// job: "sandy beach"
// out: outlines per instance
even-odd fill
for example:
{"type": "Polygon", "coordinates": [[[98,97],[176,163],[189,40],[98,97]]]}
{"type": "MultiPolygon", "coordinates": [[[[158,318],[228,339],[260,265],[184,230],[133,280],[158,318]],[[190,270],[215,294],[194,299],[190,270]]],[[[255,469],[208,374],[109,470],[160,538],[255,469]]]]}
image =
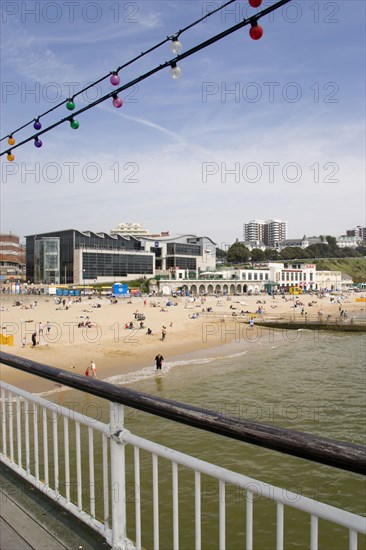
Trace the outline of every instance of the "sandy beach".
{"type": "MultiPolygon", "coordinates": [[[[173,306],[166,306],[170,298],[160,297],[121,299],[114,303],[108,298],[83,297],[81,302],[72,302],[66,297],[65,305],[55,303],[54,296],[22,295],[1,295],[1,322],[3,335],[13,335],[14,346],[2,345],[2,351],[83,375],[91,362],[95,361],[98,380],[154,366],[154,357],[160,352],[166,361],[173,361],[185,357],[194,357],[197,352],[201,354],[238,339],[251,341],[258,326],[258,309],[261,308],[260,316],[292,319],[307,315],[310,320],[320,315],[334,319],[339,318],[340,310],[346,310],[348,316],[364,314],[366,304],[355,300],[366,295],[350,293],[331,302],[330,296],[320,298],[314,294],[295,296],[255,296],[207,297],[193,300],[185,297],[171,298],[173,306]],[[141,322],[135,318],[135,313],[144,314],[143,328],[139,328],[141,322]],[[253,316],[255,326],[251,328],[247,322],[253,316]],[[162,340],[162,327],[166,327],[166,337],[162,340]],[[32,336],[36,332],[36,345],[32,346],[32,336]],[[134,329],[126,329],[125,325],[133,322],[134,329]],[[153,334],[146,334],[149,327],[153,334]],[[21,306],[14,304],[20,300],[21,306]]],[[[1,365],[1,380],[38,393],[54,388],[53,382],[33,377],[15,369],[1,365]]]]}

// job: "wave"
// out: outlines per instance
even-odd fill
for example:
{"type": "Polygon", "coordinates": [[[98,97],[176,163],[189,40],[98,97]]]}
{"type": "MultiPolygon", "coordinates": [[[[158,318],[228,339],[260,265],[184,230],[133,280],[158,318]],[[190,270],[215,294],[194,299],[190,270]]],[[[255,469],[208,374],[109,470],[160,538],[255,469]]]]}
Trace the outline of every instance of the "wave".
{"type": "MultiPolygon", "coordinates": [[[[137,371],[119,375],[114,375],[103,380],[116,385],[127,385],[139,382],[157,375],[156,367],[150,366],[137,371]]],[[[190,365],[208,364],[220,360],[233,358],[244,355],[248,352],[246,351],[241,352],[229,355],[223,355],[198,359],[189,359],[177,361],[165,362],[159,374],[168,373],[172,368],[190,365]]]]}
{"type": "MultiPolygon", "coordinates": [[[[202,365],[212,363],[216,361],[225,360],[243,356],[249,352],[246,349],[245,351],[224,355],[219,355],[211,357],[188,359],[166,362],[165,361],[159,375],[168,373],[171,369],[188,365],[202,365]]],[[[124,374],[119,374],[103,379],[103,381],[119,386],[137,383],[155,376],[159,373],[156,370],[155,366],[147,366],[137,371],[124,374]]],[[[36,394],[41,397],[45,397],[65,391],[74,389],[67,386],[62,386],[58,385],[58,387],[36,394]]]]}

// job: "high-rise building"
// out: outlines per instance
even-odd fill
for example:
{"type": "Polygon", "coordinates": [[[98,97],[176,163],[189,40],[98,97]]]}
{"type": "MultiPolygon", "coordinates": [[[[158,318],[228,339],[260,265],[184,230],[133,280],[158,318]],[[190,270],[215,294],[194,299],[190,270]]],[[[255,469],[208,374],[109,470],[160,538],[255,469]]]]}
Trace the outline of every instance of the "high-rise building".
{"type": "Polygon", "coordinates": [[[287,222],[278,219],[266,220],[268,221],[258,220],[252,220],[245,224],[243,228],[243,238],[244,242],[249,244],[252,246],[259,246],[263,245],[273,248],[277,248],[280,242],[287,238],[287,222]]]}
{"type": "Polygon", "coordinates": [[[366,241],[366,227],[357,226],[355,229],[352,229],[346,230],[346,236],[349,237],[359,237],[363,240],[361,241],[366,241]]]}
{"type": "Polygon", "coordinates": [[[264,242],[268,247],[272,248],[276,248],[280,245],[281,241],[286,240],[287,238],[287,222],[277,219],[273,219],[267,221],[265,225],[264,238],[264,242]]]}
{"type": "Polygon", "coordinates": [[[244,242],[254,245],[256,244],[259,245],[264,242],[264,232],[265,222],[262,220],[252,220],[242,226],[244,230],[243,233],[243,238],[244,242]]]}

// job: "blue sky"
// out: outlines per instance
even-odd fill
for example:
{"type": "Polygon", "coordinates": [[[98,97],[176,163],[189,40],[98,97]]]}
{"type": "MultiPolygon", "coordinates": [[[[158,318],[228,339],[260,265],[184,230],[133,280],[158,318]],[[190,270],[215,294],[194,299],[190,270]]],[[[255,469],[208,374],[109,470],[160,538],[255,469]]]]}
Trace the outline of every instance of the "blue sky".
{"type": "MultiPolygon", "coordinates": [[[[172,233],[190,232],[209,236],[221,245],[242,237],[242,224],[251,219],[279,218],[288,221],[289,237],[327,233],[338,235],[359,224],[365,225],[365,167],[364,163],[365,129],[365,3],[361,1],[318,2],[303,0],[291,3],[260,21],[265,33],[259,42],[249,39],[248,26],[181,62],[182,78],[173,81],[167,68],[122,94],[123,108],[115,109],[109,100],[79,116],[80,128],[73,131],[67,123],[44,135],[41,150],[29,143],[15,150],[13,164],[1,158],[1,230],[24,235],[74,227],[81,230],[108,231],[122,221],[135,221],[154,232],[168,230],[172,233]]],[[[1,138],[69,96],[69,89],[80,89],[202,16],[220,2],[176,1],[82,1],[74,2],[1,2],[1,138]]],[[[256,12],[244,0],[238,2],[180,36],[184,51],[256,12]]],[[[167,44],[119,73],[123,84],[173,57],[167,44]]],[[[76,98],[77,108],[111,90],[108,80],[86,96],[76,98]]],[[[69,114],[63,106],[41,122],[45,126],[69,114]]],[[[15,136],[17,141],[29,135],[30,128],[15,136]]]]}

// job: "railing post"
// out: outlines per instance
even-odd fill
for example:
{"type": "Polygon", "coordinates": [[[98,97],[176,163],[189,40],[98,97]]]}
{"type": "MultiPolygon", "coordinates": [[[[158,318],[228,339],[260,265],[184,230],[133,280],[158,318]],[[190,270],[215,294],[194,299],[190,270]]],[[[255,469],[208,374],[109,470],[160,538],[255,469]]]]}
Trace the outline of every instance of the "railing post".
{"type": "Polygon", "coordinates": [[[124,429],[124,405],[110,402],[110,432],[111,436],[110,440],[111,476],[111,493],[112,501],[111,505],[112,525],[112,548],[121,549],[125,548],[127,536],[126,525],[126,506],[125,473],[125,445],[122,440],[122,436],[124,429]]]}

